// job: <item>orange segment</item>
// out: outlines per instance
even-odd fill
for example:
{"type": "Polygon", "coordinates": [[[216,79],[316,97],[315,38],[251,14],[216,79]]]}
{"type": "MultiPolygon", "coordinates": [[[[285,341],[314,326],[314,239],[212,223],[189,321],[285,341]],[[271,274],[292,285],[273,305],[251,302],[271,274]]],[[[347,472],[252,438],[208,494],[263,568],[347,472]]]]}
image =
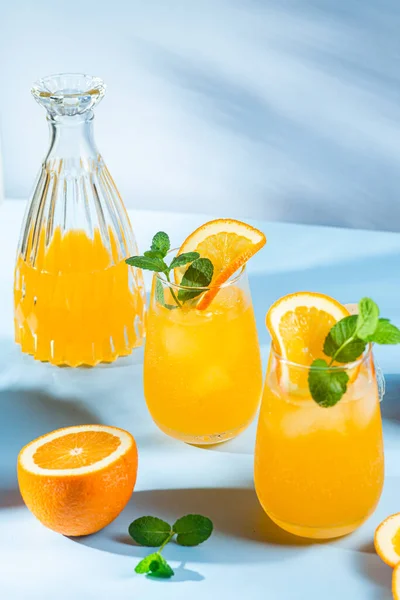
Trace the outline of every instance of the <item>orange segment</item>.
{"type": "MultiPolygon", "coordinates": [[[[392,567],[400,563],[400,513],[397,513],[386,518],[377,528],[375,532],[374,539],[375,550],[381,559],[387,564],[392,567]]],[[[398,592],[400,596],[400,579],[399,581],[398,592]]]]}
{"type": "MultiPolygon", "coordinates": [[[[266,317],[266,324],[271,336],[274,349],[285,360],[301,365],[309,366],[317,358],[326,358],[323,352],[324,341],[331,328],[336,322],[349,315],[348,310],[334,299],[322,294],[310,292],[298,292],[284,297],[275,302],[270,308],[266,317]]],[[[305,369],[286,366],[282,362],[281,367],[284,380],[289,385],[293,393],[297,389],[306,390],[308,373],[305,369]]]]}
{"type": "Polygon", "coordinates": [[[18,457],[18,480],[21,494],[28,508],[44,525],[57,532],[71,536],[86,535],[100,530],[116,518],[126,505],[130,498],[136,481],[137,469],[137,451],[134,439],[128,432],[118,428],[101,425],[83,425],[54,431],[31,442],[22,449],[18,457]]]}
{"type": "MultiPolygon", "coordinates": [[[[183,243],[177,255],[196,250],[202,258],[209,258],[213,264],[214,268],[213,278],[211,283],[212,289],[205,293],[196,307],[201,310],[207,308],[217,293],[218,287],[224,283],[256,253],[266,242],[265,236],[262,232],[243,222],[231,219],[218,219],[205,224],[193,232],[183,243]]],[[[175,270],[175,283],[180,283],[186,268],[175,270]]]]}

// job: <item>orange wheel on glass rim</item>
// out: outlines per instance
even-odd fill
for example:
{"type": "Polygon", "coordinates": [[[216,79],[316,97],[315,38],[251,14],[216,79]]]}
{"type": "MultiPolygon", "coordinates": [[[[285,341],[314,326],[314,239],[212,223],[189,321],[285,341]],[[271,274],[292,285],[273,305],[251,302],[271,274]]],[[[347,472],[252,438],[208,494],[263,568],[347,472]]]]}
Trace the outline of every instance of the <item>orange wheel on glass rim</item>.
{"type": "Polygon", "coordinates": [[[18,479],[21,495],[28,508],[44,525],[61,534],[72,536],[88,535],[100,530],[116,518],[126,505],[130,498],[136,481],[137,469],[137,450],[135,441],[131,434],[119,428],[102,425],[83,425],[60,429],[47,434],[27,444],[20,452],[18,458],[18,479]]]}
{"type": "MultiPolygon", "coordinates": [[[[270,308],[266,316],[266,324],[271,336],[274,350],[283,360],[300,365],[309,366],[316,358],[324,358],[323,348],[325,339],[331,328],[335,323],[350,314],[347,308],[334,299],[326,295],[313,292],[297,292],[283,297],[276,301],[270,308]]],[[[283,362],[280,364],[282,383],[292,392],[308,390],[307,381],[308,372],[288,365],[283,362]]]]}
{"type": "MultiPolygon", "coordinates": [[[[201,257],[210,259],[214,267],[214,272],[210,290],[204,294],[197,306],[200,311],[208,307],[218,291],[218,287],[227,281],[239,269],[260,249],[266,244],[266,237],[261,231],[241,221],[230,219],[218,219],[206,223],[189,235],[180,247],[178,255],[186,252],[197,251],[201,257]]],[[[185,269],[178,269],[174,272],[176,284],[180,283],[185,269]]]]}

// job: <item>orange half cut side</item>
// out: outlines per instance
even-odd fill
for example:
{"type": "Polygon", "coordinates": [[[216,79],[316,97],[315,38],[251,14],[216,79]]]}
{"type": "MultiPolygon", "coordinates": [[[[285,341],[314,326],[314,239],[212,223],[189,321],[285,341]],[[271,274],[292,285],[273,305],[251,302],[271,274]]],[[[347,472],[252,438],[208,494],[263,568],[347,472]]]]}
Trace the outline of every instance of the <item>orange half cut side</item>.
{"type": "Polygon", "coordinates": [[[119,428],[102,425],[82,425],[54,431],[28,443],[20,452],[18,458],[18,480],[21,494],[28,508],[47,527],[65,535],[86,535],[99,530],[110,523],[123,510],[131,495],[136,481],[137,469],[137,450],[135,441],[131,434],[119,428]]]}

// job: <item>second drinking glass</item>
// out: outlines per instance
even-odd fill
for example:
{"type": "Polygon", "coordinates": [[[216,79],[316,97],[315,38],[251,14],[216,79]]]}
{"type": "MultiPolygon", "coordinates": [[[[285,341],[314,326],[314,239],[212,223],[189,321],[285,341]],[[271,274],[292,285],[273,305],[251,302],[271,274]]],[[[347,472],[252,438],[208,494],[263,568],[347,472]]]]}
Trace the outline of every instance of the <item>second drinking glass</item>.
{"type": "Polygon", "coordinates": [[[345,535],[355,530],[372,514],[380,498],[384,476],[384,462],[381,419],[377,378],[371,346],[364,355],[352,364],[332,367],[330,373],[346,370],[350,378],[346,394],[336,405],[326,408],[320,406],[311,398],[307,382],[310,367],[288,362],[271,350],[258,426],[255,454],[255,487],[260,502],[271,519],[284,529],[297,535],[312,538],[330,538],[345,535]]]}
{"type": "Polygon", "coordinates": [[[167,434],[182,441],[194,444],[212,444],[225,441],[234,437],[247,427],[254,417],[259,404],[262,388],[262,374],[260,354],[252,302],[248,284],[246,269],[242,267],[236,275],[218,288],[218,292],[208,308],[200,310],[195,307],[179,306],[176,301],[183,287],[169,282],[159,272],[154,275],[148,316],[144,366],[144,386],[146,401],[150,412],[158,427],[167,434]]]}

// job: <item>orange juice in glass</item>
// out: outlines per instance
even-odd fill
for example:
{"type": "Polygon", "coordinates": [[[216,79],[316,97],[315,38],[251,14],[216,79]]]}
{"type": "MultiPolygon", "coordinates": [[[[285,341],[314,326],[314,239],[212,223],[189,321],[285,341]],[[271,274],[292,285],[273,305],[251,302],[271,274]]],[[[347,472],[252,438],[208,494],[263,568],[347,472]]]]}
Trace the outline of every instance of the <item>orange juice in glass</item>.
{"type": "Polygon", "coordinates": [[[348,314],[346,308],[323,306],[318,310],[318,297],[316,305],[283,311],[275,331],[267,371],[258,425],[255,453],[255,487],[261,505],[272,520],[284,529],[296,535],[312,538],[332,538],[350,533],[362,524],[373,512],[380,498],[384,479],[384,458],[378,386],[371,344],[357,361],[349,364],[331,366],[330,372],[345,370],[349,376],[346,393],[334,406],[325,407],[318,404],[311,396],[308,385],[308,377],[314,352],[322,352],[322,341],[333,323],[348,314]],[[274,349],[277,344],[289,357],[300,356],[298,363],[283,357],[274,349]]]}
{"type": "MultiPolygon", "coordinates": [[[[172,267],[154,275],[148,315],[144,365],[144,388],[147,405],[155,422],[162,431],[175,438],[194,444],[213,444],[233,438],[249,425],[256,413],[262,392],[262,377],[260,353],[255,320],[245,264],[250,257],[265,244],[265,235],[243,222],[225,219],[220,219],[205,224],[189,236],[182,245],[175,260],[190,256],[192,263],[188,271],[186,263],[172,272],[172,267]],[[208,278],[206,286],[202,286],[199,276],[200,263],[207,263],[208,278]],[[190,269],[196,275],[194,287],[188,287],[190,269]],[[196,297],[191,297],[194,288],[196,297]]],[[[130,264],[146,266],[148,259],[158,261],[156,238],[161,235],[168,251],[170,241],[165,233],[159,232],[153,239],[152,250],[147,252],[147,257],[132,257],[130,264]]],[[[160,252],[164,259],[169,262],[166,252],[160,252]]],[[[153,270],[160,270],[156,264],[153,270]]]]}
{"type": "MultiPolygon", "coordinates": [[[[279,378],[283,360],[272,349],[267,374],[258,425],[255,455],[255,487],[261,504],[271,519],[284,529],[294,534],[311,538],[330,538],[347,534],[359,527],[373,512],[380,498],[384,477],[384,462],[380,405],[373,357],[370,347],[365,355],[349,368],[358,370],[345,395],[335,406],[327,408],[319,406],[304,388],[291,391],[279,378]]],[[[303,365],[290,364],[291,373],[302,375],[308,368],[303,365]]]]}
{"type": "Polygon", "coordinates": [[[175,303],[170,291],[178,293],[181,286],[169,283],[160,275],[155,273],[148,314],[144,366],[144,387],[146,402],[153,419],[160,429],[172,437],[194,444],[212,444],[230,439],[247,427],[254,417],[259,404],[262,388],[262,375],[260,354],[255,321],[246,270],[243,266],[238,275],[220,287],[216,295],[206,310],[199,310],[194,307],[171,308],[175,303]],[[161,286],[166,304],[159,303],[156,292],[161,286]]]}
{"type": "Polygon", "coordinates": [[[44,226],[40,232],[35,250],[35,260],[31,260],[32,240],[28,241],[26,253],[18,255],[16,263],[14,293],[15,323],[15,338],[24,353],[32,354],[37,360],[48,361],[56,365],[78,366],[83,364],[93,366],[100,362],[110,362],[121,356],[129,355],[134,347],[141,345],[144,332],[144,289],[141,274],[125,264],[119,255],[118,240],[110,227],[109,234],[109,249],[104,243],[99,230],[94,231],[92,239],[83,230],[62,232],[60,228],[56,229],[49,244],[46,243],[46,232],[44,226]],[[110,305],[119,308],[110,310],[110,305]]]}

